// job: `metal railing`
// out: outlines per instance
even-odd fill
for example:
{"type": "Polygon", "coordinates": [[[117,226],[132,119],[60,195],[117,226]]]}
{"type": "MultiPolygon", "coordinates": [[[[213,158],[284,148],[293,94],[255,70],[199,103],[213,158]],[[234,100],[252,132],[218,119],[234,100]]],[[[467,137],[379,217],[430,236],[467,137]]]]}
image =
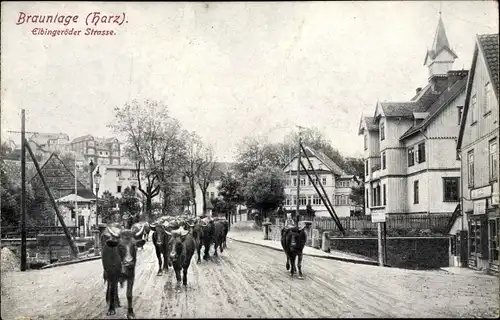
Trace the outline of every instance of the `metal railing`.
{"type": "MultiPolygon", "coordinates": [[[[63,227],[59,226],[39,226],[35,227],[26,227],[26,234],[27,238],[36,238],[37,235],[42,234],[64,234],[63,227]]],[[[1,227],[1,238],[21,238],[21,227],[1,227]]],[[[68,226],[67,228],[71,236],[74,237],[77,235],[77,227],[72,226],[68,226]]]]}

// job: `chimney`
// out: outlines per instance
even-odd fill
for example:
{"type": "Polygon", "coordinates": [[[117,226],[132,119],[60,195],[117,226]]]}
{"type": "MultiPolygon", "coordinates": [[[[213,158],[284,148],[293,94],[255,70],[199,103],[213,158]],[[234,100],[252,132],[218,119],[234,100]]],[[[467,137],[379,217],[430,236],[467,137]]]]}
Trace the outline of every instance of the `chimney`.
{"type": "Polygon", "coordinates": [[[447,72],[448,76],[448,89],[452,87],[456,82],[467,76],[468,72],[467,70],[451,70],[447,72]]]}
{"type": "Polygon", "coordinates": [[[416,89],[416,93],[417,95],[421,92],[422,88],[423,87],[419,87],[417,88],[416,89]]]}

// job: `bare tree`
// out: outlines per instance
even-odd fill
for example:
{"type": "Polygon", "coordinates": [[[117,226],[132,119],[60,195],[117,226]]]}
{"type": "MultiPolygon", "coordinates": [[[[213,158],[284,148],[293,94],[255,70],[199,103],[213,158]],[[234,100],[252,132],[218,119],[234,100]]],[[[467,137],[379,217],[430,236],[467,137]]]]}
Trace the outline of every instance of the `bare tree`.
{"type": "Polygon", "coordinates": [[[198,176],[201,169],[204,163],[203,153],[203,144],[200,138],[196,133],[193,132],[188,135],[187,141],[187,154],[185,168],[184,173],[188,180],[190,193],[190,197],[193,202],[194,208],[193,216],[197,216],[196,190],[196,185],[198,176]]]}
{"type": "Polygon", "coordinates": [[[170,182],[175,170],[179,168],[183,161],[182,157],[185,153],[183,139],[184,132],[177,120],[169,116],[168,107],[161,102],[147,99],[141,103],[137,100],[127,103],[121,108],[115,108],[115,119],[109,126],[117,133],[123,135],[126,140],[125,145],[125,154],[135,163],[138,180],[138,189],[146,199],[146,210],[150,220],[152,217],[152,199],[160,193],[162,185],[170,182]]]}
{"type": "Polygon", "coordinates": [[[206,215],[207,210],[206,205],[206,192],[210,183],[213,182],[213,174],[215,169],[215,165],[216,165],[212,148],[208,147],[204,149],[203,155],[202,157],[203,161],[198,172],[197,177],[197,181],[201,190],[202,194],[203,204],[203,213],[206,215]]]}

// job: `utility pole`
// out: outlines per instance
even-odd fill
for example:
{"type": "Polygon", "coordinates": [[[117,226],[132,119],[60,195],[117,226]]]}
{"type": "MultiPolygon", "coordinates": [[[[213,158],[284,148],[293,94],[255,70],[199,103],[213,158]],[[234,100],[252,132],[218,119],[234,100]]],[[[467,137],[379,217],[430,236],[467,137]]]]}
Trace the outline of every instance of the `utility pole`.
{"type": "Polygon", "coordinates": [[[298,126],[299,128],[299,134],[298,149],[298,153],[297,172],[297,195],[296,214],[296,225],[298,226],[299,221],[300,203],[300,181],[301,183],[300,174],[301,154],[301,131],[302,127],[298,126]]]}
{"type": "Polygon", "coordinates": [[[26,216],[26,179],[25,175],[26,167],[26,161],[25,138],[25,111],[26,110],[22,109],[21,130],[21,186],[22,190],[21,195],[21,271],[26,271],[27,267],[27,253],[26,216]]]}

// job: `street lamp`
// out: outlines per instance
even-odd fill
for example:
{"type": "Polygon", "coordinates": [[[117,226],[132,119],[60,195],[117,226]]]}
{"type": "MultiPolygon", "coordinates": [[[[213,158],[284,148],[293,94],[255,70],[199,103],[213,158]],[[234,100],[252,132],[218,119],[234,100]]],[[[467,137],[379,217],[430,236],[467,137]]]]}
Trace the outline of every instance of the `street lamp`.
{"type": "Polygon", "coordinates": [[[101,177],[101,176],[99,173],[99,168],[98,168],[96,173],[94,177],[96,192],[96,229],[98,229],[98,197],[99,185],[101,177]]]}

